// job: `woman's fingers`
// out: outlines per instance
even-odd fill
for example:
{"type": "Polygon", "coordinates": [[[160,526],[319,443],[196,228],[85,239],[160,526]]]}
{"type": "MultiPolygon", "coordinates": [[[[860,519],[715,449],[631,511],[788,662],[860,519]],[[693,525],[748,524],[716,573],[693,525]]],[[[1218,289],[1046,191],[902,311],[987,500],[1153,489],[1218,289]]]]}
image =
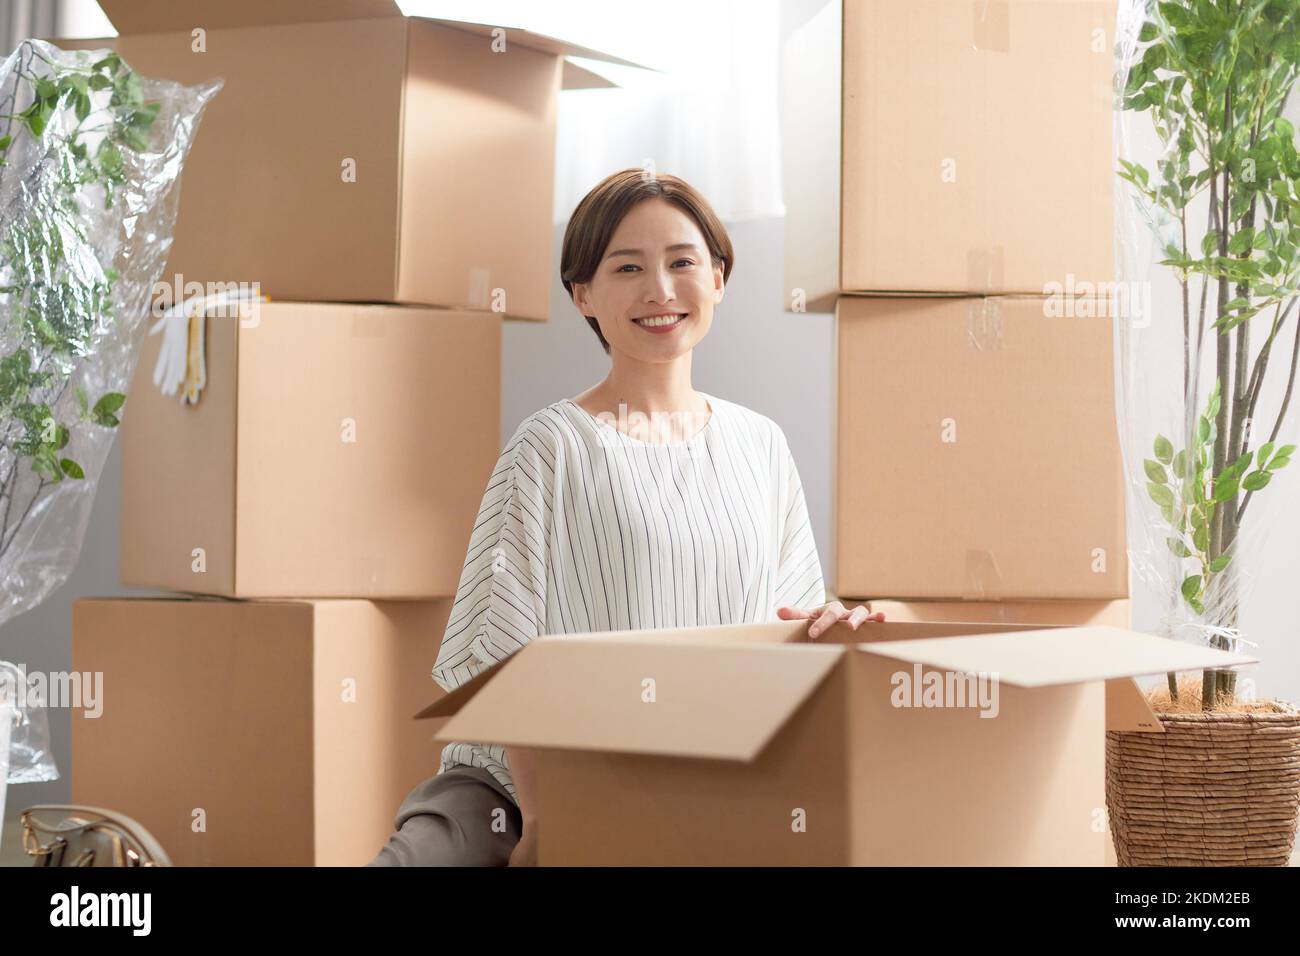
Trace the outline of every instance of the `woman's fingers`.
{"type": "Polygon", "coordinates": [[[809,627],[809,637],[815,639],[834,623],[846,615],[847,611],[839,601],[833,601],[824,606],[814,622],[809,627]]]}
{"type": "Polygon", "coordinates": [[[803,609],[787,607],[782,607],[777,609],[778,617],[783,620],[788,620],[805,619],[810,617],[810,612],[803,609]]]}

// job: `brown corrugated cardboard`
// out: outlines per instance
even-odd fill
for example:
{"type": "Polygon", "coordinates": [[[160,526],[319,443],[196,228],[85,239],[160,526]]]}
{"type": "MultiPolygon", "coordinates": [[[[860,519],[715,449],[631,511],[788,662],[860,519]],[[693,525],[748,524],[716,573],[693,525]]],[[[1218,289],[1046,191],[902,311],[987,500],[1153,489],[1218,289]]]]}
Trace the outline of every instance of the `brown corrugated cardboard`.
{"type": "Polygon", "coordinates": [[[1103,734],[1106,716],[1104,682],[1144,674],[1251,662],[1255,659],[1104,626],[1042,629],[972,624],[870,624],[854,632],[841,623],[810,644],[805,621],[676,631],[636,631],[540,638],[423,711],[421,716],[451,716],[438,737],[487,741],[535,750],[539,861],[544,865],[764,865],[866,864],[877,865],[1102,865],[1104,854],[1103,734]],[[902,691],[961,673],[999,676],[979,706],[929,706],[902,691]]]}
{"type": "MultiPolygon", "coordinates": [[[[882,612],[889,622],[977,622],[1028,625],[1080,625],[1101,624],[1127,628],[1131,623],[1131,602],[1127,599],[1104,601],[1087,601],[1051,600],[1012,602],[963,601],[931,602],[911,602],[871,599],[871,610],[882,612]]],[[[1163,727],[1153,713],[1144,695],[1132,679],[1106,681],[1106,729],[1163,733],[1163,727]]],[[[1104,857],[1106,867],[1118,865],[1108,827],[1105,838],[1104,857]]]]}
{"type": "Polygon", "coordinates": [[[1110,317],[1082,317],[1102,309],[1078,301],[1073,311],[1050,297],[928,298],[843,297],[837,302],[835,519],[836,593],[843,595],[988,600],[1124,598],[1129,594],[1124,519],[1124,490],[1114,405],[1112,327],[1110,317]]]}
{"type": "Polygon", "coordinates": [[[94,718],[72,713],[72,801],[121,811],[151,830],[177,865],[362,865],[386,843],[399,804],[412,787],[438,770],[438,752],[425,727],[409,717],[437,689],[429,674],[452,602],[266,601],[139,599],[80,599],[73,603],[72,670],[102,673],[102,714],[94,718]]]}
{"type": "Polygon", "coordinates": [[[872,612],[883,612],[887,622],[970,622],[1038,625],[1061,625],[1076,626],[1098,624],[1127,628],[1131,622],[1131,608],[1129,599],[1086,601],[1057,600],[1023,601],[902,601],[872,598],[870,604],[872,612]]]}
{"type": "Polygon", "coordinates": [[[260,283],[261,291],[279,300],[404,302],[498,311],[511,318],[546,320],[551,289],[556,108],[563,77],[592,86],[592,74],[566,68],[564,55],[626,61],[527,31],[402,16],[394,0],[358,0],[305,4],[281,0],[211,4],[170,0],[104,0],[103,6],[121,37],[56,43],[85,50],[112,46],[142,75],[195,83],[221,76],[226,85],[205,110],[203,130],[188,158],[175,240],[164,276],[203,283],[260,283]]]}
{"type": "Polygon", "coordinates": [[[786,217],[785,308],[799,310],[795,290],[803,290],[808,311],[831,311],[837,292],[1043,292],[1048,281],[1113,281],[1112,233],[1111,86],[1114,0],[1003,0],[962,4],[944,0],[830,0],[793,33],[782,54],[781,104],[786,217]]]}
{"type": "Polygon", "coordinates": [[[196,406],[162,394],[151,380],[162,336],[147,336],[122,415],[123,485],[121,531],[121,572],[123,584],[238,597],[301,597],[433,598],[455,594],[478,505],[500,449],[500,316],[482,313],[391,306],[269,302],[240,314],[207,319],[207,383],[196,406]]]}

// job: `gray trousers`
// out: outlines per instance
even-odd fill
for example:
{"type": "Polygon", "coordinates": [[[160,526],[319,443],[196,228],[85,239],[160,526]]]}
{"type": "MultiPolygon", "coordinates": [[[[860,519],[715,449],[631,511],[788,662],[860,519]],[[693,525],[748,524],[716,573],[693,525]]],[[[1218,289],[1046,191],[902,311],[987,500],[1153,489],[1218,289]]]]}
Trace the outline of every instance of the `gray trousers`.
{"type": "Polygon", "coordinates": [[[457,765],[416,785],[403,801],[396,815],[393,832],[387,844],[367,866],[507,866],[511,852],[522,836],[522,815],[508,792],[487,770],[457,765]]]}

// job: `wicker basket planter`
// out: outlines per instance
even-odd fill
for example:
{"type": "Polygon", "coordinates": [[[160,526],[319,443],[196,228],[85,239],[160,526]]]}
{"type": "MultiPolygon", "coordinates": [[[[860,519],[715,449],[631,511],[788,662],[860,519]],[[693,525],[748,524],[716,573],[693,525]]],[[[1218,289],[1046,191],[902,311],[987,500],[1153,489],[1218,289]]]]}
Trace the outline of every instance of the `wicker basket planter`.
{"type": "Polygon", "coordinates": [[[1300,809],[1300,709],[1280,703],[1276,712],[1200,712],[1159,714],[1165,733],[1111,731],[1106,734],[1106,803],[1119,866],[1287,866],[1292,854],[1300,809]]]}

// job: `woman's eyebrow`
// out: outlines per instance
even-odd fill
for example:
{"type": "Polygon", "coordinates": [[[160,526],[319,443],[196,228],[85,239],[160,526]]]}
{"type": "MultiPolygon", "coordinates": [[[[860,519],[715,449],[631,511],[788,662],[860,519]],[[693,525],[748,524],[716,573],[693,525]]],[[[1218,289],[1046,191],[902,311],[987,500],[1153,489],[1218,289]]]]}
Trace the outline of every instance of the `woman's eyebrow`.
{"type": "MultiPolygon", "coordinates": [[[[606,257],[606,259],[618,256],[637,256],[643,254],[643,250],[637,249],[622,249],[611,251],[606,257]]],[[[698,252],[699,248],[696,244],[689,242],[684,242],[668,246],[665,251],[669,252],[690,249],[698,252]]]]}

